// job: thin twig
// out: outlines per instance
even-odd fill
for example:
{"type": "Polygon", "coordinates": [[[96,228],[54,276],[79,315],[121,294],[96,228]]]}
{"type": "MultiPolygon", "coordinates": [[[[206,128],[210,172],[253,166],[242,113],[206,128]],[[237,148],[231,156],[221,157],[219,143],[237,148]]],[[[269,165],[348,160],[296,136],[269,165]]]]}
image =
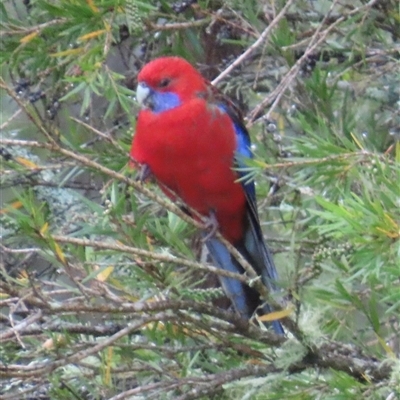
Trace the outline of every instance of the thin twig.
{"type": "Polygon", "coordinates": [[[44,29],[50,26],[64,23],[68,21],[68,19],[64,18],[58,18],[60,19],[55,19],[47,22],[30,27],[25,27],[19,26],[12,24],[4,25],[10,27],[10,30],[6,30],[0,31],[0,35],[8,35],[23,34],[27,35],[27,34],[35,32],[39,32],[44,29]]]}
{"type": "Polygon", "coordinates": [[[249,279],[244,275],[227,271],[208,265],[196,262],[166,254],[161,254],[117,243],[103,242],[97,240],[95,241],[87,239],[83,239],[68,237],[67,236],[53,235],[52,237],[56,242],[63,243],[68,243],[85,247],[91,247],[94,249],[113,250],[151,259],[161,262],[179,264],[206,272],[233,278],[244,283],[249,283],[249,279]]]}
{"type": "Polygon", "coordinates": [[[232,70],[238,66],[242,63],[262,44],[266,41],[273,28],[275,27],[284,16],[287,11],[294,1],[295,0],[288,0],[285,5],[274,19],[262,33],[258,39],[241,55],[230,65],[215,78],[211,83],[214,85],[216,85],[223,79],[232,72],[232,70]]]}
{"type": "Polygon", "coordinates": [[[8,124],[9,125],[22,111],[22,109],[20,108],[18,109],[17,109],[11,117],[10,117],[0,125],[0,130],[2,130],[6,128],[8,124]]]}
{"type": "Polygon", "coordinates": [[[175,23],[157,24],[156,24],[149,22],[149,26],[152,30],[157,31],[167,31],[172,30],[174,31],[187,29],[195,27],[200,27],[205,25],[209,23],[211,19],[207,18],[204,18],[206,19],[202,19],[188,22],[175,23]]]}
{"type": "Polygon", "coordinates": [[[19,333],[24,330],[29,326],[40,320],[42,317],[42,311],[40,310],[36,312],[36,313],[31,315],[27,318],[22,321],[17,323],[18,324],[11,324],[12,326],[13,327],[6,331],[2,331],[0,338],[0,343],[7,340],[11,337],[18,334],[18,338],[20,342],[19,336],[20,338],[19,333]]]}
{"type": "MultiPolygon", "coordinates": [[[[321,28],[324,26],[326,18],[328,17],[329,13],[328,14],[321,23],[314,34],[304,53],[296,62],[287,73],[278,86],[249,114],[248,122],[247,126],[250,127],[254,124],[255,120],[260,117],[261,111],[270,105],[272,101],[272,104],[266,116],[267,119],[270,119],[272,114],[286,90],[297,75],[303,63],[315,50],[320,44],[324,42],[328,34],[341,23],[361,11],[371,7],[379,0],[372,0],[365,5],[356,8],[339,18],[333,23],[329,25],[327,29],[320,33],[321,28]]],[[[330,9],[331,11],[338,0],[335,0],[330,9]]]]}

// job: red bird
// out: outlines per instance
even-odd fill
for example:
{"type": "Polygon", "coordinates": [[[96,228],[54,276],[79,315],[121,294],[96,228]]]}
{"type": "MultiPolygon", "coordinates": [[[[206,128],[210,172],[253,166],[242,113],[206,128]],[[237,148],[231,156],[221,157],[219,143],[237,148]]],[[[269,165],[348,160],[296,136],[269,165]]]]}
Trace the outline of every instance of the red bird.
{"type": "MultiPolygon", "coordinates": [[[[261,277],[263,282],[270,291],[275,289],[274,282],[277,278],[276,269],[271,255],[263,239],[256,208],[254,181],[238,182],[240,175],[233,168],[243,166],[243,157],[251,157],[250,140],[240,114],[230,101],[225,99],[191,64],[179,57],[161,57],[145,65],[138,75],[137,100],[142,106],[138,119],[130,156],[154,175],[167,195],[174,200],[177,196],[189,206],[208,218],[213,225],[218,227],[222,235],[235,246],[261,277]]],[[[258,307],[263,314],[271,311],[267,305],[262,305],[259,296],[254,290],[238,281],[230,278],[220,277],[221,284],[237,312],[244,318],[251,318],[258,307]]],[[[226,247],[212,234],[204,235],[206,244],[214,261],[220,268],[234,272],[243,273],[243,268],[230,254],[226,247]]],[[[277,320],[272,323],[276,333],[283,334],[283,328],[277,320]]]]}

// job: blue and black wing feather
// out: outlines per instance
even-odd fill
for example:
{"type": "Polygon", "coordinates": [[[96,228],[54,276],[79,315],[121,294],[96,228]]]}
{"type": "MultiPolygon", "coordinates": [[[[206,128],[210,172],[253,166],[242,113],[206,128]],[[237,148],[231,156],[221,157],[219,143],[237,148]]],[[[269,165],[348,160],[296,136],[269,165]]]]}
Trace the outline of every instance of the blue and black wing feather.
{"type": "MultiPolygon", "coordinates": [[[[264,240],[259,220],[256,203],[256,197],[254,181],[246,178],[244,172],[239,172],[244,166],[243,159],[252,157],[250,137],[242,118],[240,111],[231,101],[225,98],[213,88],[214,100],[222,110],[229,115],[234,125],[237,139],[237,152],[236,163],[246,196],[246,228],[243,238],[235,246],[245,259],[250,263],[261,278],[264,285],[271,291],[276,290],[277,271],[271,253],[264,240]]],[[[220,277],[221,284],[234,306],[237,312],[245,318],[250,319],[259,308],[263,314],[272,312],[270,307],[261,303],[258,292],[236,280],[225,277],[220,277]]],[[[218,239],[212,237],[205,241],[211,255],[219,267],[232,272],[243,273],[243,268],[218,239]]],[[[277,334],[285,334],[280,321],[273,321],[272,326],[277,334]]]]}

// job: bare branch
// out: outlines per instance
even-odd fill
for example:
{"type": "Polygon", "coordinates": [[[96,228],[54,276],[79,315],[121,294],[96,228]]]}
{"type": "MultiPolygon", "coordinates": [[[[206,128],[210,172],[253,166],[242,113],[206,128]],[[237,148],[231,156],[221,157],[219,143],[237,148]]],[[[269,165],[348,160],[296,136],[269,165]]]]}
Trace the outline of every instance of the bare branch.
{"type": "Polygon", "coordinates": [[[288,0],[285,5],[278,14],[255,42],[240,56],[230,65],[215,78],[211,83],[214,85],[216,85],[223,79],[232,72],[232,70],[238,66],[242,63],[260,46],[266,41],[272,30],[279,22],[283,18],[289,7],[293,4],[294,0],[288,0]]]}

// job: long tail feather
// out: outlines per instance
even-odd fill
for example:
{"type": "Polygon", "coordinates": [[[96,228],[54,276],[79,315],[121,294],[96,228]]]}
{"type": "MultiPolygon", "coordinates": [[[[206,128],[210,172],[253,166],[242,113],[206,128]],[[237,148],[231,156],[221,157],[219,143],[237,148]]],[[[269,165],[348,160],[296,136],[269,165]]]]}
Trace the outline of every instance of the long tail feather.
{"type": "MultiPolygon", "coordinates": [[[[240,282],[232,278],[224,277],[220,276],[219,279],[226,294],[229,298],[236,311],[245,319],[250,319],[254,314],[256,310],[261,304],[259,295],[255,290],[240,282]]],[[[215,238],[211,238],[206,241],[207,247],[214,261],[218,267],[231,272],[240,273],[244,272],[242,267],[234,257],[232,257],[225,245],[215,238]]],[[[263,242],[257,246],[253,242],[248,250],[244,244],[239,245],[238,249],[241,253],[250,263],[254,264],[256,259],[258,264],[262,258],[262,254],[257,254],[257,256],[250,256],[249,250],[259,250],[265,248],[268,255],[271,256],[263,242]]],[[[275,288],[269,274],[261,273],[262,280],[269,290],[275,288]],[[268,275],[267,280],[264,278],[268,275]]],[[[279,321],[273,321],[271,324],[276,333],[283,335],[284,331],[282,326],[279,321]]],[[[261,309],[264,314],[270,313],[271,309],[269,305],[264,305],[261,309]]],[[[260,264],[254,269],[259,273],[260,264]]]]}

